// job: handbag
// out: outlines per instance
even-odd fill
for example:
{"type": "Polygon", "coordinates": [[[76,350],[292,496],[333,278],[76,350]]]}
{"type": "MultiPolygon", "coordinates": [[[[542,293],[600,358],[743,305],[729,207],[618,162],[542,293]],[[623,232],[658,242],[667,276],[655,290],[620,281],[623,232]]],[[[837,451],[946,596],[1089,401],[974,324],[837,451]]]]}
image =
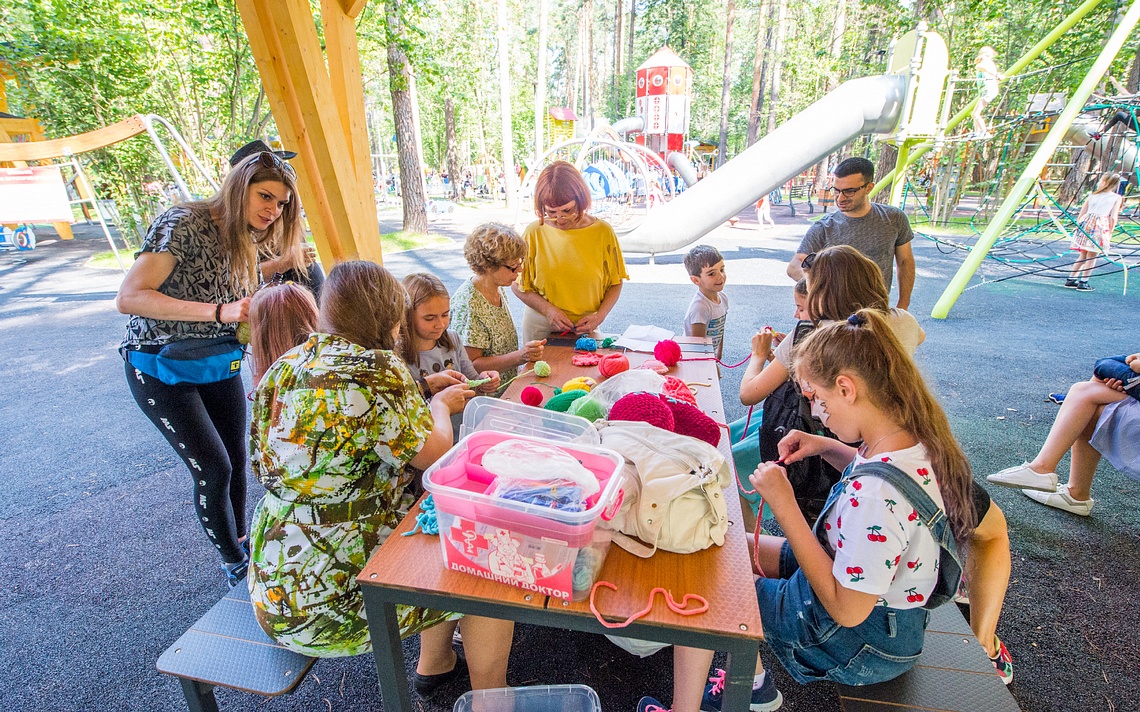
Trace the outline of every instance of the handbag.
{"type": "Polygon", "coordinates": [[[622,471],[623,504],[607,526],[615,530],[613,541],[627,551],[642,558],[649,558],[658,549],[679,553],[691,553],[724,543],[728,525],[724,489],[730,486],[732,475],[726,459],[717,449],[702,440],[670,432],[644,422],[604,422],[599,429],[602,445],[623,455],[626,461],[622,471]]]}
{"type": "Polygon", "coordinates": [[[205,339],[192,338],[169,342],[156,353],[134,350],[128,352],[128,360],[131,365],[143,373],[158,379],[167,385],[212,383],[224,380],[240,373],[245,348],[233,334],[205,339]]]}

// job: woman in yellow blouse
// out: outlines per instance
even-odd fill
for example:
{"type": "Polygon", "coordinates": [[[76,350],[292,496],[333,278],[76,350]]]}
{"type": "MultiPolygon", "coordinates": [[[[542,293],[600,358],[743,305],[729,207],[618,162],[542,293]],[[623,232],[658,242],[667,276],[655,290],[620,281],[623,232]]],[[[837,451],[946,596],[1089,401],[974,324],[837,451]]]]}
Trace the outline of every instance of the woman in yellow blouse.
{"type": "Polygon", "coordinates": [[[522,324],[523,342],[544,339],[551,332],[586,334],[599,328],[620,297],[623,280],[628,279],[623,257],[615,233],[609,224],[589,214],[590,195],[584,179],[571,163],[557,161],[546,167],[539,176],[535,191],[535,212],[539,219],[528,226],[523,235],[528,247],[528,258],[523,264],[520,278],[512,287],[515,294],[527,306],[522,324]]]}

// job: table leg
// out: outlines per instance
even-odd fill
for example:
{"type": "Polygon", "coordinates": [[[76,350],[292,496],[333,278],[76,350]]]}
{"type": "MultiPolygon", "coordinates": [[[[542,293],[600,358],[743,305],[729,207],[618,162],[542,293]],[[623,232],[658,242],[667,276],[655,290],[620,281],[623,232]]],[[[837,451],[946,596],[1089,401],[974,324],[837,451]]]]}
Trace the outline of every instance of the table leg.
{"type": "Polygon", "coordinates": [[[725,675],[725,687],[722,705],[722,712],[748,712],[751,698],[752,684],[755,671],[755,663],[759,647],[756,641],[739,640],[734,642],[732,646],[726,648],[728,653],[725,675]]]}
{"type": "Polygon", "coordinates": [[[384,600],[375,586],[363,586],[363,592],[369,617],[368,622],[384,710],[391,712],[412,712],[411,694],[407,677],[395,604],[384,600]]]}

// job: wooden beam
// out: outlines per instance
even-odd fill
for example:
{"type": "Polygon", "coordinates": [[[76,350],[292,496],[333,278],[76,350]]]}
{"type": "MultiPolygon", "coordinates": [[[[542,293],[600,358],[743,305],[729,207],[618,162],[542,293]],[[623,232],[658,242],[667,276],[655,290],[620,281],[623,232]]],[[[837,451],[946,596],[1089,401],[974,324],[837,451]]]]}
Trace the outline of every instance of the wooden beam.
{"type": "Polygon", "coordinates": [[[146,131],[142,116],[136,115],[122,121],[90,132],[59,139],[18,143],[0,143],[0,161],[34,161],[62,157],[69,153],[80,154],[117,143],[146,131]]]}
{"type": "Polygon", "coordinates": [[[339,3],[343,11],[344,15],[351,19],[354,19],[359,16],[368,2],[368,0],[340,0],[339,3]]]}
{"type": "Polygon", "coordinates": [[[352,19],[343,12],[338,0],[322,0],[322,20],[324,28],[327,60],[332,92],[351,159],[358,201],[356,207],[358,218],[354,237],[357,248],[362,258],[382,263],[379,226],[376,211],[371,157],[364,102],[363,83],[355,25],[352,19]]]}

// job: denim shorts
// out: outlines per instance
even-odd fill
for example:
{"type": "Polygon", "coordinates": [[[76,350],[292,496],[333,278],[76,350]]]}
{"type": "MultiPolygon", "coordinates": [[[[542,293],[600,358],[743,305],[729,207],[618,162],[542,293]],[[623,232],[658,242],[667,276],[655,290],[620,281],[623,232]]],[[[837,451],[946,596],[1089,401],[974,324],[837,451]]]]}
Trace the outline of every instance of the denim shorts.
{"type": "Polygon", "coordinates": [[[794,557],[790,546],[785,542],[780,554],[779,578],[760,578],[755,582],[765,641],[792,677],[801,684],[826,680],[847,685],[866,685],[893,679],[913,666],[922,650],[928,613],[925,608],[899,609],[876,606],[865,621],[853,628],[842,627],[834,621],[816,597],[794,557]]]}

